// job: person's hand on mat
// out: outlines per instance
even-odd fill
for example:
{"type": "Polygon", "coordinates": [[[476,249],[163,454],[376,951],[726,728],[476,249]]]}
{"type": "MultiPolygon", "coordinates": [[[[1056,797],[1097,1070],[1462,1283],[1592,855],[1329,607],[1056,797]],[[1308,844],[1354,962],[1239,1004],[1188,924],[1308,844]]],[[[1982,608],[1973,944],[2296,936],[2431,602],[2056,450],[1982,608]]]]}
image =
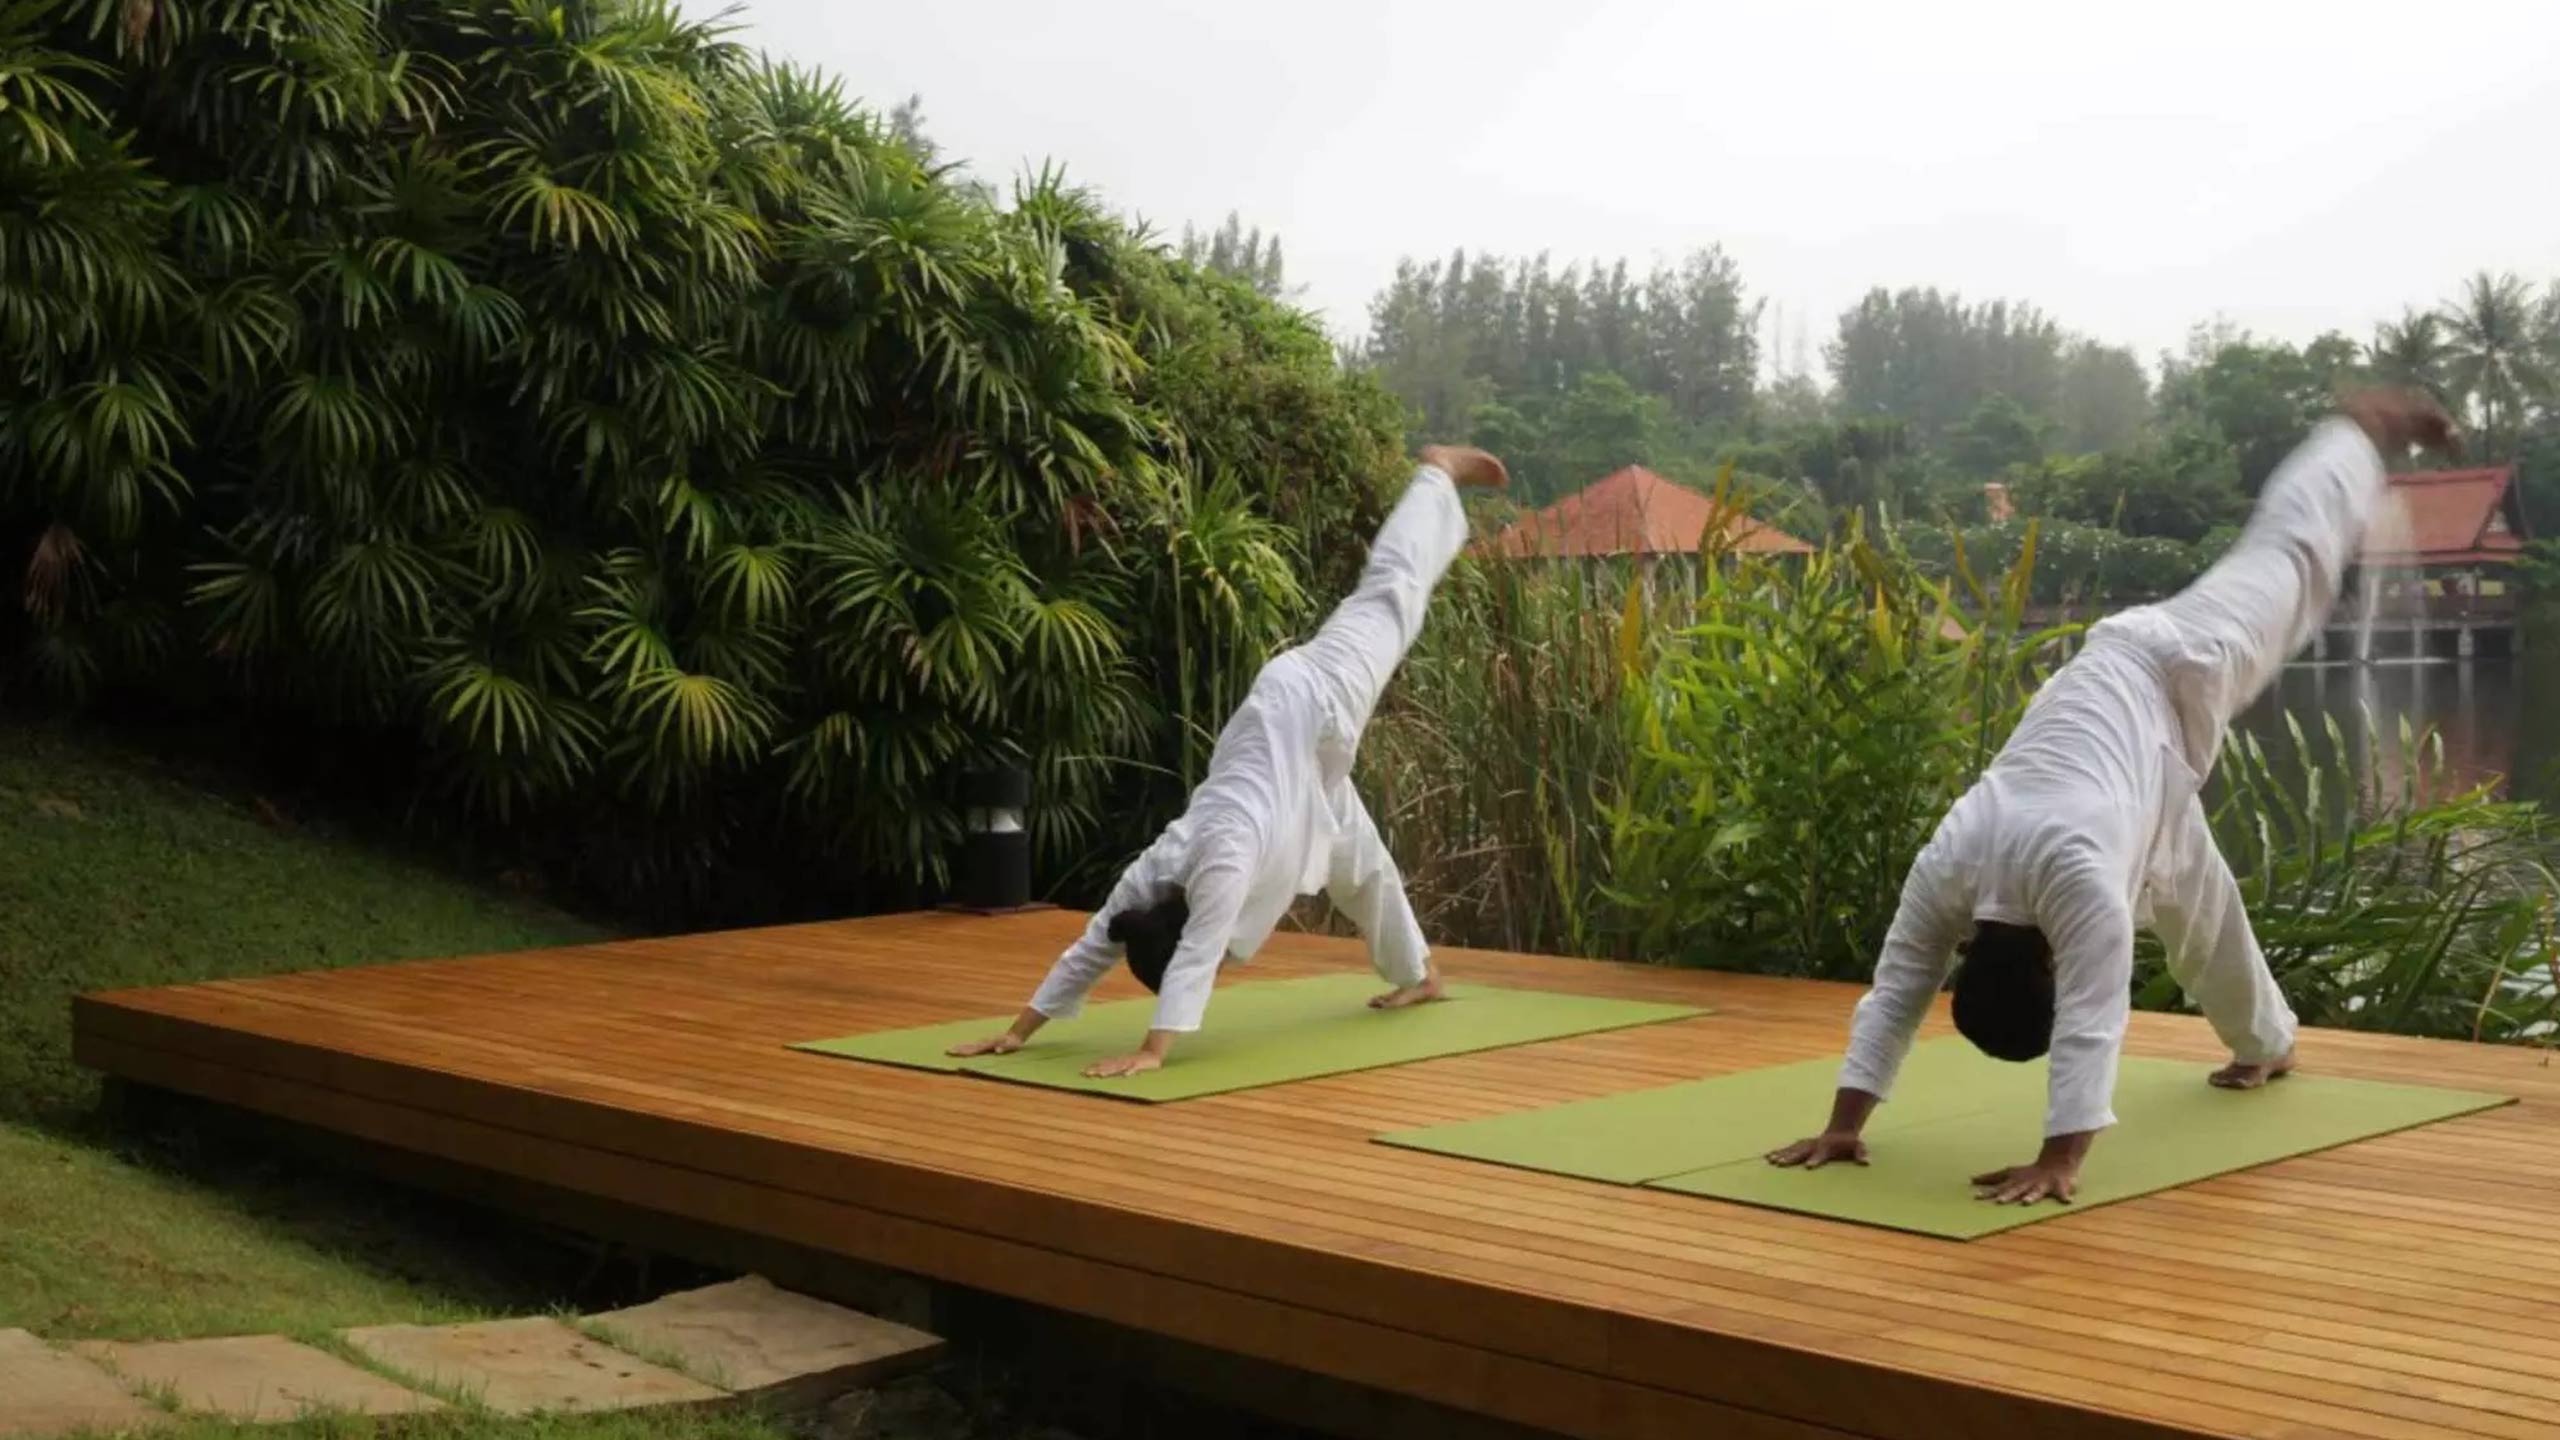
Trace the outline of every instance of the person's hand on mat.
{"type": "Polygon", "coordinates": [[[946,1053],[952,1057],[965,1058],[989,1055],[1004,1055],[1020,1050],[1047,1022],[1047,1017],[1035,1008],[1026,1007],[1007,1031],[989,1039],[953,1046],[946,1053]]]}
{"type": "Polygon", "coordinates": [[[1880,1100],[1877,1095],[1855,1088],[1844,1087],[1836,1091],[1830,1115],[1821,1134],[1768,1153],[1765,1157],[1771,1165],[1816,1169],[1838,1160],[1863,1166],[1868,1163],[1867,1148],[1860,1137],[1864,1125],[1880,1100]]]}
{"type": "Polygon", "coordinates": [[[963,1058],[990,1055],[1010,1054],[1022,1048],[1024,1041],[1009,1031],[987,1039],[953,1046],[946,1053],[950,1056],[963,1058]]]}
{"type": "Polygon", "coordinates": [[[2000,1204],[2032,1205],[2048,1199],[2065,1204],[2071,1203],[2076,1192],[2078,1172],[2096,1132],[2092,1131],[2048,1137],[2035,1162],[1972,1176],[1977,1198],[2000,1204]]]}
{"type": "Polygon", "coordinates": [[[1979,1198],[1998,1204],[2034,1204],[2049,1199],[2066,1204],[2070,1203],[2076,1190],[2076,1171],[2072,1168],[2037,1162],[1985,1173],[1971,1177],[1979,1198]]]}
{"type": "Polygon", "coordinates": [[[1142,1050],[1129,1054],[1100,1061],[1086,1067],[1082,1074],[1090,1078],[1120,1078],[1160,1069],[1164,1062],[1163,1056],[1142,1050]]]}
{"type": "Polygon", "coordinates": [[[1856,1133],[1827,1132],[1768,1153],[1765,1158],[1775,1166],[1817,1169],[1834,1162],[1845,1162],[1863,1166],[1869,1163],[1867,1145],[1856,1133]]]}

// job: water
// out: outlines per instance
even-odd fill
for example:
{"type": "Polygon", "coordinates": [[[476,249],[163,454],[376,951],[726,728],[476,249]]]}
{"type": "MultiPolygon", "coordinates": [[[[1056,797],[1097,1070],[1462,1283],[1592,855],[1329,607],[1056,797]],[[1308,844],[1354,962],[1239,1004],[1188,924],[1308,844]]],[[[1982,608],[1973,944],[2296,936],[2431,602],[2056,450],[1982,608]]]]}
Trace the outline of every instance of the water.
{"type": "MultiPolygon", "coordinates": [[[[2405,496],[2388,487],[2368,521],[2365,554],[2404,554],[2411,551],[2411,521],[2405,496]]],[[[2399,571],[2387,571],[2380,564],[2361,567],[2359,604],[2361,618],[2355,630],[2355,646],[2351,656],[2359,662],[2368,661],[2373,652],[2373,636],[2389,579],[2421,580],[2423,576],[2399,571]]]]}
{"type": "MultiPolygon", "coordinates": [[[[2423,592],[2424,575],[2414,570],[2362,567],[2353,602],[2360,616],[2342,656],[2350,663],[2300,664],[2285,669],[2271,693],[2241,719],[2240,728],[2258,737],[2281,762],[2294,750],[2283,713],[2291,710],[2316,758],[2331,754],[2323,719],[2335,719],[2361,779],[2378,738],[2385,793],[2397,793],[2406,769],[2399,738],[2403,722],[2415,733],[2433,729],[2441,738],[2445,782],[2455,792],[2495,781],[2505,796],[2560,807],[2560,729],[2551,719],[2560,700],[2560,664],[2549,658],[2556,635],[2524,636],[2526,654],[2514,658],[2424,663],[2353,663],[2373,657],[2376,622],[2387,590],[2423,592]]],[[[2371,517],[2367,553],[2404,554],[2414,549],[2404,497],[2392,490],[2371,517]]]]}
{"type": "Polygon", "coordinates": [[[2508,796],[2560,807],[2560,658],[2529,652],[2520,658],[2468,662],[2298,665],[2285,669],[2272,691],[2240,719],[2240,728],[2258,737],[2276,757],[2290,757],[2293,748],[2281,714],[2291,708],[2318,757],[2329,753],[2320,718],[2334,717],[2354,754],[2362,756],[2369,714],[2385,743],[2383,783],[2396,788],[2401,779],[2397,739],[2402,716],[2414,730],[2434,726],[2442,736],[2448,777],[2460,787],[2497,779],[2508,796]]]}

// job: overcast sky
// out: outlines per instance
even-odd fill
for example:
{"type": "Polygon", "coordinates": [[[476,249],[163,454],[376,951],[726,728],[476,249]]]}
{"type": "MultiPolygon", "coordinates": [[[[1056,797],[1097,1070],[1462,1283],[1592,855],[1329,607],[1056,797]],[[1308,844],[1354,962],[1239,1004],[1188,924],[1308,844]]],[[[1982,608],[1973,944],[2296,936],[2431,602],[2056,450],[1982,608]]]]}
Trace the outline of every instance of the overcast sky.
{"type": "Polygon", "coordinates": [[[2035,301],[2071,328],[2136,348],[2147,364],[2208,317],[2297,341],[2334,326],[2360,338],[2407,302],[2433,302],[2482,266],[2560,277],[2560,0],[2437,0],[2405,7],[2345,0],[1884,1],[1694,0],[1292,0],[1278,4],[1207,0],[753,0],[743,15],[749,43],[832,72],[881,109],[918,92],[933,138],[999,183],[1047,158],[1168,234],[1236,212],[1285,238],[1288,279],[1339,334],[1357,333],[1398,257],[1469,249],[1649,260],[1721,243],[1814,368],[1838,312],[1869,285],[1926,284],[2035,301]]]}

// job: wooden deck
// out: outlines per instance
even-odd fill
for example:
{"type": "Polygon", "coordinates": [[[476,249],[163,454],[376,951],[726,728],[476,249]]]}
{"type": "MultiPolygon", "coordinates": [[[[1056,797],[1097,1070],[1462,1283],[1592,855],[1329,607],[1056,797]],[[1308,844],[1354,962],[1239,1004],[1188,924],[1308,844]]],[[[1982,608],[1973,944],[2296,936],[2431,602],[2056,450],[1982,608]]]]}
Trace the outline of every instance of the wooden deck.
{"type": "MultiPolygon", "coordinates": [[[[1372,1134],[1821,1055],[1838,1045],[1852,989],[1452,950],[1443,959],[1462,978],[1713,1004],[1715,1016],[1152,1108],[794,1053],[786,1041],[1010,1011],[1083,917],[1051,911],[990,920],[935,914],[117,993],[79,1002],[77,1053],[96,1068],[432,1157],[888,1266],[1532,1426],[1588,1437],[2555,1435],[2560,1416],[2560,1078],[2538,1053],[2329,1033],[2306,1037],[2304,1063],[2332,1073],[2509,1090],[2525,1103],[1962,1244],[1485,1166],[1369,1144],[1372,1134]]],[[[1254,971],[1274,977],[1360,963],[1349,941],[1277,936],[1254,971]]],[[[2214,1052],[2196,1021],[2138,1017],[2134,1050],[2203,1062],[2214,1052]]]]}

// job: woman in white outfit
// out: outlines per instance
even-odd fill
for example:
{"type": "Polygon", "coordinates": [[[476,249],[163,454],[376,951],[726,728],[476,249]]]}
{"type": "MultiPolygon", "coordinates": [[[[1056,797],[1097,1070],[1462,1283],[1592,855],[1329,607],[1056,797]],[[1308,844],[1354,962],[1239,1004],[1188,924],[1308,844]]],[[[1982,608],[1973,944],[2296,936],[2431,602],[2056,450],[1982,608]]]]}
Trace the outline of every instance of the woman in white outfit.
{"type": "Polygon", "coordinates": [[[1959,952],[1953,1002],[1956,1027],[1989,1055],[2018,1062],[2051,1053],[2045,1137],[2035,1162],[1974,1177],[1980,1196],[2002,1203],[2068,1202],[2093,1137],[2115,1121],[2110,1105],[2130,1004],[2135,928],[2147,923],[2162,940],[2170,972],[2234,1056],[2211,1083],[2251,1089],[2292,1069],[2295,1022],[2252,933],[2238,886],[2215,844],[2199,794],[2231,722],[2326,621],[2386,484],[2386,458],[2419,443],[2451,447],[2455,439],[2444,413],[2423,396],[2378,391],[2353,398],[2275,471],[2233,549],[2175,599],[2113,615],[2092,628],[2086,648],[2045,683],[1993,765],[1951,810],[1911,868],[1869,992],[1856,1009],[1848,1054],[1825,1132],[1770,1154],[1773,1164],[1866,1163],[1860,1129],[1890,1088],[1918,1027],[1959,952]]]}
{"type": "Polygon", "coordinates": [[[1433,589],[1465,542],[1468,526],[1456,491],[1462,486],[1501,487],[1508,479],[1500,462],[1482,450],[1431,446],[1377,537],[1358,586],[1305,645],[1278,654],[1261,669],[1247,697],[1220,733],[1207,772],[1184,811],[1126,871],[1083,935],[1063,953],[1011,1028],[1001,1035],[953,1049],[955,1056],[1018,1050],[1048,1020],[1077,1014],[1087,993],[1124,955],[1133,973],[1159,996],[1152,1027],[1137,1051],[1089,1066],[1087,1075],[1120,1076],[1160,1068],[1176,1035],[1199,1029],[1219,970],[1226,958],[1250,959],[1298,896],[1322,891],[1360,928],[1375,968],[1391,987],[1370,1004],[1392,1009],[1439,998],[1440,980],[1390,854],[1349,779],[1357,744],[1385,684],[1421,630],[1433,589]]]}

